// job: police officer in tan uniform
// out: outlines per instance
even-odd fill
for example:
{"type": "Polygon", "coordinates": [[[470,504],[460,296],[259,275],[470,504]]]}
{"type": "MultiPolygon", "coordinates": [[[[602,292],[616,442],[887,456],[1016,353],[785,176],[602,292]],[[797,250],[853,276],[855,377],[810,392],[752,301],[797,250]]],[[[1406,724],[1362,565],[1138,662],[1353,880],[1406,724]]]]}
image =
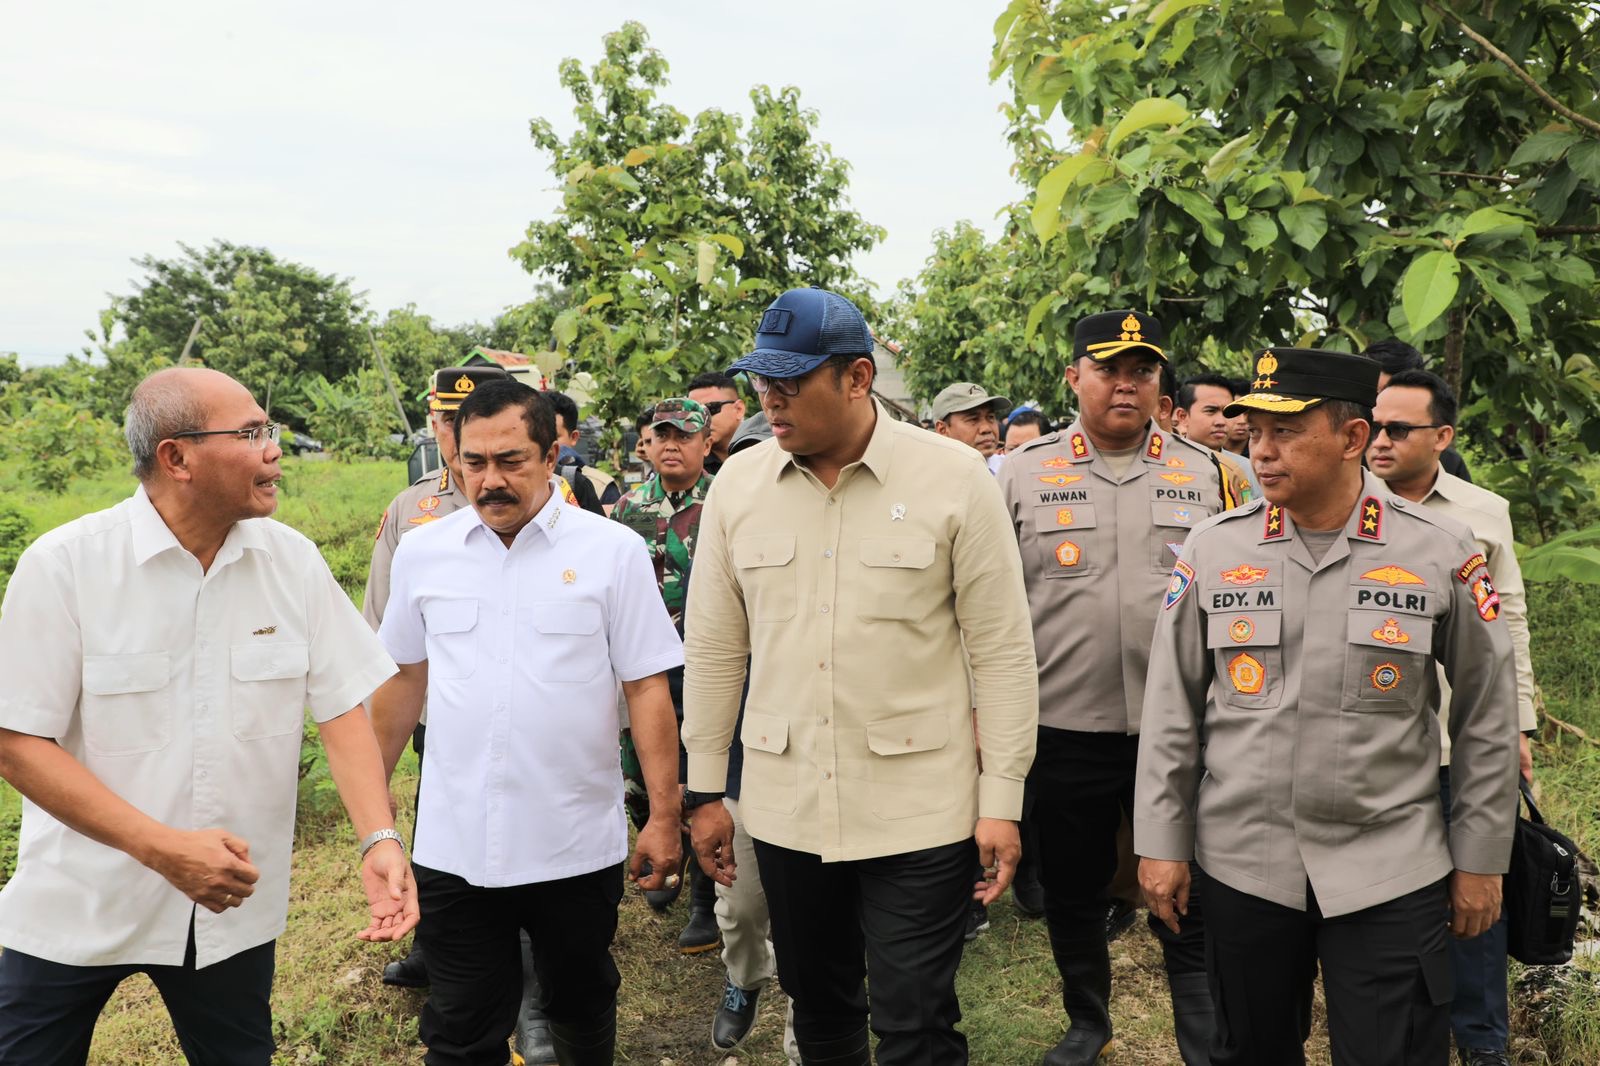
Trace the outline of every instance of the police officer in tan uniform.
{"type": "MultiPolygon", "coordinates": [[[[1150,638],[1170,571],[1192,526],[1233,504],[1212,452],[1156,426],[1166,360],[1160,321],[1137,311],[1116,311],[1088,316],[1077,324],[1067,380],[1078,398],[1080,417],[1066,428],[1030,442],[1010,455],[999,476],[1022,553],[1040,677],[1040,724],[1037,754],[1027,782],[1031,817],[1036,827],[1047,924],[1071,1027],[1044,1059],[1045,1066],[1090,1064],[1110,1042],[1110,964],[1105,930],[1106,894],[1118,865],[1117,829],[1132,812],[1135,762],[1150,638]]],[[[1193,913],[1177,934],[1160,925],[1181,1053],[1187,1063],[1203,1062],[1212,1027],[1198,911],[1193,913]]]]}
{"type": "Polygon", "coordinates": [[[1217,1011],[1213,1064],[1303,1064],[1315,976],[1321,965],[1334,1064],[1443,1066],[1448,1055],[1451,984],[1447,936],[1477,936],[1495,920],[1511,846],[1517,767],[1516,694],[1510,644],[1490,572],[1465,525],[1394,495],[1363,467],[1379,366],[1357,355],[1271,348],[1258,355],[1251,391],[1228,407],[1249,412],[1252,459],[1266,498],[1205,523],[1190,536],[1174,569],[1154,637],[1140,745],[1135,825],[1141,884],[1154,916],[1181,923],[1194,859],[1206,874],[1207,964],[1217,1011]],[[1447,828],[1439,801],[1438,661],[1452,685],[1452,817],[1447,828]]]}

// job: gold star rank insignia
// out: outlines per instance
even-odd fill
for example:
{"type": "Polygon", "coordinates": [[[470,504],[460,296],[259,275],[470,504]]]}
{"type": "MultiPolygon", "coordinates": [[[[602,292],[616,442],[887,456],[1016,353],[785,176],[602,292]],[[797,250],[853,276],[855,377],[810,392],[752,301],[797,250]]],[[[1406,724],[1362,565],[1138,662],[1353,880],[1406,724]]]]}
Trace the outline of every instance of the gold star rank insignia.
{"type": "Polygon", "coordinates": [[[1358,535],[1366,539],[1376,540],[1381,538],[1382,507],[1377,497],[1369,496],[1361,503],[1361,516],[1358,535]]]}
{"type": "Polygon", "coordinates": [[[1281,537],[1284,532],[1281,506],[1272,505],[1267,508],[1264,539],[1272,539],[1281,537]]]}

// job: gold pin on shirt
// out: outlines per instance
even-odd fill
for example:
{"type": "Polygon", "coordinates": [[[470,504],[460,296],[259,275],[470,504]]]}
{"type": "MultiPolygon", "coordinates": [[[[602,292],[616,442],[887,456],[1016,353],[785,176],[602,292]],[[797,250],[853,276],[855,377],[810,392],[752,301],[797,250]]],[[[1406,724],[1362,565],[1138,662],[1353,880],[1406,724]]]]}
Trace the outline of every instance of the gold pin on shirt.
{"type": "Polygon", "coordinates": [[[563,571],[562,578],[564,584],[574,584],[576,580],[576,574],[574,569],[567,569],[563,571]]]}

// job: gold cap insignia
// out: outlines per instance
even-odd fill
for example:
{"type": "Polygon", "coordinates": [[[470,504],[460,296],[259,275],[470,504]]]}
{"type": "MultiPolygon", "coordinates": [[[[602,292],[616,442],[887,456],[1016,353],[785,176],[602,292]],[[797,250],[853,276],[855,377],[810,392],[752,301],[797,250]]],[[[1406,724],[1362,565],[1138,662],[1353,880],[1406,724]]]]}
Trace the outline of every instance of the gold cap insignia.
{"type": "Polygon", "coordinates": [[[1121,323],[1121,339],[1125,341],[1142,341],[1141,327],[1137,317],[1130,313],[1121,323]]]}
{"type": "Polygon", "coordinates": [[[1263,353],[1256,364],[1257,379],[1252,383],[1252,389],[1271,389],[1279,383],[1270,377],[1279,367],[1279,360],[1269,351],[1263,353]]]}
{"type": "Polygon", "coordinates": [[[456,391],[463,393],[472,392],[475,386],[473,381],[468,375],[462,374],[454,383],[456,391]]]}

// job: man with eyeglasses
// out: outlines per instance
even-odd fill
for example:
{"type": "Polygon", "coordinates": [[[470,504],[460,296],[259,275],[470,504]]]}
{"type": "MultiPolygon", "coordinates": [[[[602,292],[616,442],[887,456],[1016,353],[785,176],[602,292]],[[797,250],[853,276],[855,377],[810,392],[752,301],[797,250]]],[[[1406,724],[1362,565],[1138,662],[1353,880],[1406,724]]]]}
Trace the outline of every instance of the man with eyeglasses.
{"type": "Polygon", "coordinates": [[[171,368],[148,377],[133,391],[124,427],[140,486],[127,501],[47,532],[21,555],[0,610],[0,772],[25,798],[16,873],[0,894],[0,1062],[84,1062],[99,1011],[124,977],[146,972],[162,994],[189,1062],[268,1064],[274,1049],[270,1003],[276,939],[285,927],[304,714],[309,708],[360,844],[360,877],[371,909],[363,940],[400,940],[418,921],[415,886],[390,812],[380,753],[361,701],[396,670],[306,537],[270,519],[278,503],[279,431],[240,383],[211,369],[171,368]]]}
{"type": "Polygon", "coordinates": [[[708,495],[687,605],[684,742],[690,775],[684,801],[701,866],[725,886],[738,876],[732,819],[722,801],[743,682],[751,681],[740,733],[744,756],[739,808],[761,871],[781,982],[793,1000],[795,1033],[802,1062],[862,1066],[869,1062],[869,1016],[882,1066],[948,1066],[969,1061],[955,989],[969,899],[992,902],[1011,881],[1020,850],[1017,826],[1037,722],[1037,685],[1021,567],[998,488],[975,450],[895,421],[872,397],[874,341],[858,309],[838,294],[811,287],[786,291],[763,314],[754,350],[730,369],[748,374],[775,438],[729,460],[708,495]],[[974,884],[975,859],[983,864],[984,881],[974,884]]]}
{"type": "Polygon", "coordinates": [[[734,434],[745,417],[745,403],[739,393],[736,382],[729,375],[708,371],[693,378],[686,391],[687,397],[703,405],[711,417],[711,432],[712,450],[706,461],[706,471],[714,476],[729,456],[729,449],[734,434]]]}
{"type": "MultiPolygon", "coordinates": [[[[1531,735],[1537,727],[1537,692],[1532,669],[1524,583],[1515,551],[1508,501],[1443,470],[1441,458],[1452,442],[1458,403],[1447,382],[1426,371],[1412,369],[1395,373],[1378,395],[1367,459],[1370,470],[1400,496],[1466,524],[1493,577],[1501,615],[1511,638],[1515,663],[1521,776],[1532,782],[1531,735]]],[[[1508,1063],[1507,938],[1504,915],[1483,935],[1450,943],[1455,983],[1450,1022],[1464,1066],[1493,1066],[1508,1063]]],[[[1441,750],[1440,787],[1447,819],[1450,809],[1449,687],[1441,676],[1441,750]]]]}

